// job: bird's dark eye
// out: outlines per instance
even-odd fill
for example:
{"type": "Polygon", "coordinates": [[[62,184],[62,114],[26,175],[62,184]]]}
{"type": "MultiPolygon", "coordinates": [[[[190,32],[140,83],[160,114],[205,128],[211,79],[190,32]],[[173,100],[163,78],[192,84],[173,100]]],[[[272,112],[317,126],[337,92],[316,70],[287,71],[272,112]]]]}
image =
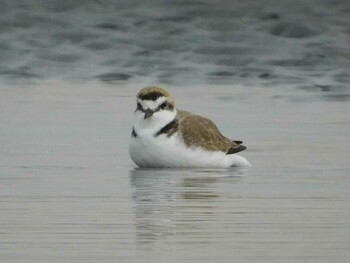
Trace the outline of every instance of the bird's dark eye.
{"type": "Polygon", "coordinates": [[[165,109],[167,107],[168,103],[166,102],[165,102],[161,104],[160,107],[161,109],[165,109]]]}
{"type": "Polygon", "coordinates": [[[140,103],[137,103],[137,110],[141,110],[142,112],[143,109],[140,103]]]}

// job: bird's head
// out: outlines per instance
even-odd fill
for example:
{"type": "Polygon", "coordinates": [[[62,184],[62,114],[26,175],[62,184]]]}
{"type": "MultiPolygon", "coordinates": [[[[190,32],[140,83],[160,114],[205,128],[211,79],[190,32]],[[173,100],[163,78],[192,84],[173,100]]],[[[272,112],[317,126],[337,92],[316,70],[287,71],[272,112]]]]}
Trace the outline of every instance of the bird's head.
{"type": "Polygon", "coordinates": [[[170,115],[173,116],[174,114],[176,115],[175,105],[173,96],[166,90],[159,87],[152,86],[141,89],[137,95],[137,107],[135,111],[135,116],[136,114],[139,118],[141,117],[146,121],[157,119],[168,119],[170,115]]]}

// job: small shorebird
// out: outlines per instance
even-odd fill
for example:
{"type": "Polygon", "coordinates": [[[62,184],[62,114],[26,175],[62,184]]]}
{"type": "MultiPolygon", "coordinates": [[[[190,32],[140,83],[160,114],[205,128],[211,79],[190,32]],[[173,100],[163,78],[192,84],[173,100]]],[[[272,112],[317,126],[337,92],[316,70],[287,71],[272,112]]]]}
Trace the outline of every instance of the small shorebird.
{"type": "Polygon", "coordinates": [[[188,167],[208,167],[223,168],[235,166],[250,166],[250,163],[244,158],[235,154],[246,149],[243,145],[241,141],[228,139],[222,135],[215,124],[207,118],[189,112],[176,109],[173,96],[166,90],[162,88],[153,86],[144,88],[137,93],[137,107],[134,114],[134,120],[129,147],[129,152],[132,159],[139,167],[171,167],[175,168],[188,167]]]}

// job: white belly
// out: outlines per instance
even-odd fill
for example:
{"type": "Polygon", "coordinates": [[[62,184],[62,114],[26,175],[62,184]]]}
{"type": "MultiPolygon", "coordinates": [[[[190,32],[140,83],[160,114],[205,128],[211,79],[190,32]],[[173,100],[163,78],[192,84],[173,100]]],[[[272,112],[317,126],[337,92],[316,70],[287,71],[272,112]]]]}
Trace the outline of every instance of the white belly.
{"type": "Polygon", "coordinates": [[[176,134],[170,137],[163,135],[155,137],[151,134],[145,134],[141,135],[139,133],[136,138],[132,136],[129,146],[129,152],[132,159],[139,167],[171,167],[175,168],[188,167],[209,167],[224,168],[234,166],[250,166],[250,163],[244,158],[235,154],[227,155],[223,152],[210,152],[200,148],[191,149],[186,146],[180,137],[176,134]]]}

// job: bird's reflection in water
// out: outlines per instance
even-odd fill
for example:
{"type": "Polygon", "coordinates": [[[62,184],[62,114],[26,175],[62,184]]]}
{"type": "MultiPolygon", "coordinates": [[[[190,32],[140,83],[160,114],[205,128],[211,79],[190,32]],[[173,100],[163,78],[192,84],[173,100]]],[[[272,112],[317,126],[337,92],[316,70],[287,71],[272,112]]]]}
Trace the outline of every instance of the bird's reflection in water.
{"type": "Polygon", "coordinates": [[[130,171],[131,177],[131,183],[134,189],[134,208],[136,224],[137,238],[139,243],[150,243],[167,240],[175,235],[175,233],[188,233],[199,227],[204,227],[205,225],[198,226],[198,222],[209,221],[215,220],[215,210],[220,201],[222,195],[220,185],[225,185],[235,183],[240,181],[244,173],[240,170],[192,170],[150,169],[135,169],[130,171]]]}

